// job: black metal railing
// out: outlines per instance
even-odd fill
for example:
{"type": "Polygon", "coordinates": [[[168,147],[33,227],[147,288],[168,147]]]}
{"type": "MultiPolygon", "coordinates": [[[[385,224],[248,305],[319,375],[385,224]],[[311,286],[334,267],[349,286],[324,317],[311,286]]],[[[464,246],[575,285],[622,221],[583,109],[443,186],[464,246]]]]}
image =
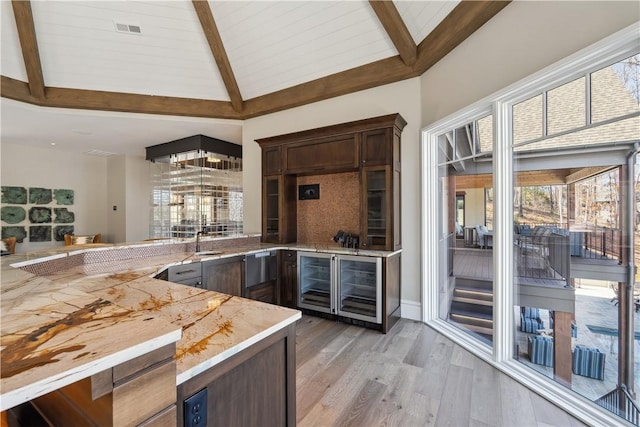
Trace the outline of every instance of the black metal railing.
{"type": "Polygon", "coordinates": [[[522,236],[517,239],[516,244],[518,249],[517,256],[517,275],[521,277],[539,279],[544,279],[567,280],[570,276],[570,257],[569,236],[554,233],[544,236],[522,236]]]}
{"type": "Polygon", "coordinates": [[[640,426],[640,410],[637,403],[633,399],[626,386],[624,384],[619,386],[615,389],[596,400],[595,403],[613,413],[623,418],[630,423],[636,426],[640,426]]]}
{"type": "Polygon", "coordinates": [[[518,224],[514,227],[516,236],[523,235],[525,236],[531,234],[536,227],[545,227],[550,228],[559,234],[570,234],[571,251],[570,249],[571,256],[576,256],[591,259],[614,259],[620,261],[622,252],[621,239],[621,230],[616,228],[601,227],[593,225],[577,225],[567,228],[567,224],[551,223],[524,223],[518,224]]]}

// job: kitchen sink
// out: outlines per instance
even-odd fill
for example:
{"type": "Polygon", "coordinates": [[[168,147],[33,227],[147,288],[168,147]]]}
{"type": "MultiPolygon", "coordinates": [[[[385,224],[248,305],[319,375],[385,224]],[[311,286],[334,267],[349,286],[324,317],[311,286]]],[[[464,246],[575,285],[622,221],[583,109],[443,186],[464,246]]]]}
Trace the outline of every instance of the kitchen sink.
{"type": "Polygon", "coordinates": [[[213,255],[217,255],[222,253],[221,251],[209,250],[205,250],[207,251],[203,251],[195,252],[196,257],[197,256],[204,256],[213,255]]]}

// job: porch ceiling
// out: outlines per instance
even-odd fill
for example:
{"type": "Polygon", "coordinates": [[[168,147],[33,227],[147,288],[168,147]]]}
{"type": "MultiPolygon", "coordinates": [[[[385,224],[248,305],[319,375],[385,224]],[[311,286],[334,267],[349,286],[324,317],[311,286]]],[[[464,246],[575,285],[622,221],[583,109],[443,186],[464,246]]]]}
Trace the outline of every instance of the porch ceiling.
{"type": "MultiPolygon", "coordinates": [[[[612,168],[611,166],[605,166],[603,167],[591,167],[577,168],[555,169],[531,171],[522,171],[516,172],[514,185],[520,186],[564,185],[580,181],[606,171],[612,168]]],[[[456,189],[483,188],[489,188],[493,187],[493,174],[478,174],[476,175],[460,175],[456,176],[456,189]]]]}

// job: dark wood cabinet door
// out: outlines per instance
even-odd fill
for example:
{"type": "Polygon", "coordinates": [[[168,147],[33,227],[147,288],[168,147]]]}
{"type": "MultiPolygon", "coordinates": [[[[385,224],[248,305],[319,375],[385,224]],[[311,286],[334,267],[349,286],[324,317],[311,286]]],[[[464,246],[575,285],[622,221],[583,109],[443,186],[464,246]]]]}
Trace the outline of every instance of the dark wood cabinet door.
{"type": "Polygon", "coordinates": [[[371,131],[363,132],[361,138],[361,159],[362,166],[386,165],[390,163],[392,156],[392,140],[391,135],[392,129],[387,128],[371,131]]]}
{"type": "Polygon", "coordinates": [[[263,175],[276,175],[282,173],[282,151],[281,146],[275,146],[262,149],[262,165],[263,175]]]}
{"type": "Polygon", "coordinates": [[[360,246],[364,249],[374,250],[392,250],[393,242],[392,238],[393,224],[393,205],[391,196],[392,188],[391,175],[389,166],[376,166],[363,168],[361,172],[362,192],[361,201],[362,199],[361,236],[360,246]]]}
{"type": "Polygon", "coordinates": [[[297,308],[298,294],[297,267],[297,251],[283,250],[281,253],[281,269],[279,278],[280,280],[280,305],[292,308],[297,308]]]}
{"type": "Polygon", "coordinates": [[[232,257],[232,258],[207,261],[203,262],[203,287],[208,290],[216,291],[235,296],[242,296],[242,282],[244,263],[241,257],[232,257]]]}
{"type": "Polygon", "coordinates": [[[274,176],[268,176],[263,178],[262,225],[262,241],[270,243],[288,243],[295,242],[297,237],[297,211],[296,198],[297,192],[296,177],[292,175],[278,175],[274,176]]]}
{"type": "Polygon", "coordinates": [[[332,172],[353,170],[358,167],[359,152],[358,134],[350,134],[326,138],[319,138],[315,140],[291,144],[286,146],[284,155],[285,163],[285,172],[289,174],[312,174],[332,172]]]}

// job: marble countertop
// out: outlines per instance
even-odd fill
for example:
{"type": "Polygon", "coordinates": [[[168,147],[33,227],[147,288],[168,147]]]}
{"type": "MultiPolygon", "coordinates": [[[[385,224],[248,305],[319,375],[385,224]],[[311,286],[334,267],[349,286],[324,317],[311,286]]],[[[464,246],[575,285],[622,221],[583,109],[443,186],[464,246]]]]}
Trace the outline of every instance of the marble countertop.
{"type": "Polygon", "coordinates": [[[192,253],[181,253],[79,265],[43,275],[35,275],[14,267],[52,260],[82,252],[109,250],[123,246],[60,247],[44,252],[6,256],[1,259],[0,312],[0,410],[7,409],[176,341],[177,385],[301,318],[300,311],[151,278],[167,266],[267,249],[263,244],[223,251],[218,255],[199,258],[192,253]]]}

